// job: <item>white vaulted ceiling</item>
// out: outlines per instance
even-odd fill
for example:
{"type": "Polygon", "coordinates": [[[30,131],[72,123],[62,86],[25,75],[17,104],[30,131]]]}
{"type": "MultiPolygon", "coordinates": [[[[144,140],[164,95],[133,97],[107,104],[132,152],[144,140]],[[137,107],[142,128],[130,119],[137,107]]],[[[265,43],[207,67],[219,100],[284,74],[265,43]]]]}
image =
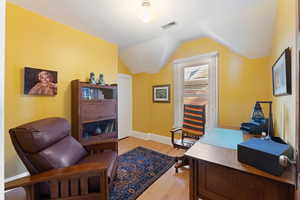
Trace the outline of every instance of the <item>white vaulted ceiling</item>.
{"type": "Polygon", "coordinates": [[[275,17],[276,4],[276,0],[151,0],[151,11],[153,18],[149,23],[143,23],[138,16],[141,9],[141,0],[25,0],[7,0],[11,2],[57,21],[111,42],[115,43],[119,46],[121,59],[127,64],[133,73],[146,72],[153,73],[159,71],[181,42],[202,37],[210,37],[220,42],[240,54],[250,58],[256,58],[269,55],[271,46],[273,21],[275,17]],[[161,26],[175,20],[177,25],[167,30],[162,29],[161,26]]]}

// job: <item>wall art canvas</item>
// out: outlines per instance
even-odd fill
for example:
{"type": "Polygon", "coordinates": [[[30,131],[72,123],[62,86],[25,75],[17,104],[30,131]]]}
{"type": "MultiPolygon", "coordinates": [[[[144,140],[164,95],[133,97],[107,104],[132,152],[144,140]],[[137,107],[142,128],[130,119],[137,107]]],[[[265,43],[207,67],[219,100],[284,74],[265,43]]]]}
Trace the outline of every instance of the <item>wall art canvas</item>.
{"type": "Polygon", "coordinates": [[[273,84],[273,95],[276,96],[280,96],[287,95],[291,94],[291,54],[289,49],[286,49],[281,55],[280,57],[273,66],[272,70],[273,84]]]}
{"type": "Polygon", "coordinates": [[[24,94],[28,95],[49,96],[53,96],[57,95],[57,72],[48,70],[32,68],[30,67],[25,67],[24,72],[24,94]]]}
{"type": "Polygon", "coordinates": [[[156,85],[158,86],[153,86],[153,102],[158,103],[170,103],[170,85],[156,85]]]}

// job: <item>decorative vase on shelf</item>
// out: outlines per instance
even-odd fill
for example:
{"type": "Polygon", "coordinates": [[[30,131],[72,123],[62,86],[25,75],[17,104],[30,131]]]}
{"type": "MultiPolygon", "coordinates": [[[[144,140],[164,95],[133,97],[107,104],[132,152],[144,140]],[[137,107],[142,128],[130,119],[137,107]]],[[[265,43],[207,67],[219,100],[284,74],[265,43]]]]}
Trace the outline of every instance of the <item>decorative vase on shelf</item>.
{"type": "Polygon", "coordinates": [[[103,132],[102,131],[100,127],[97,127],[95,132],[96,132],[97,135],[99,135],[103,132]]]}
{"type": "Polygon", "coordinates": [[[96,82],[95,73],[93,72],[90,73],[89,83],[92,84],[96,84],[96,82]]]}
{"type": "Polygon", "coordinates": [[[104,76],[101,72],[99,75],[99,77],[98,84],[101,85],[105,85],[104,76]]]}

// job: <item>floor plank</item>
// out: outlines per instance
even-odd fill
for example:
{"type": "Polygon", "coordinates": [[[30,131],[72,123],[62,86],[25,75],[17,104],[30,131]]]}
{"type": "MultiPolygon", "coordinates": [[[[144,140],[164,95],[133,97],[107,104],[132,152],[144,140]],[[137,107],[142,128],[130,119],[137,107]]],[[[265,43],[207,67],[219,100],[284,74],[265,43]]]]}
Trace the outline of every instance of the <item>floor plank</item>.
{"type": "MultiPolygon", "coordinates": [[[[189,193],[188,192],[189,178],[188,180],[189,172],[187,169],[180,170],[178,174],[175,173],[175,169],[172,167],[144,192],[138,199],[139,200],[188,200],[189,193]]],[[[171,146],[152,141],[148,141],[132,137],[124,139],[119,142],[119,154],[122,154],[131,150],[139,146],[140,146],[160,152],[172,156],[178,156],[182,155],[184,151],[175,149],[171,146]]],[[[26,200],[24,190],[20,188],[6,193],[5,196],[5,200],[26,200]]]]}

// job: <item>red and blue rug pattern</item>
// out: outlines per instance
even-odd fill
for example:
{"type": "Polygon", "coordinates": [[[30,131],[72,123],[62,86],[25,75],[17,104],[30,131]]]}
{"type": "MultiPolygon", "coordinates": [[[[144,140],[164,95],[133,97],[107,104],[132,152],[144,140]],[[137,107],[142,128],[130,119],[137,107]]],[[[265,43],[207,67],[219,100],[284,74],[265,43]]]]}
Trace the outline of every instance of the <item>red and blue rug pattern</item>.
{"type": "Polygon", "coordinates": [[[174,157],[173,157],[154,151],[142,147],[138,147],[126,153],[119,156],[119,163],[117,171],[117,176],[114,181],[112,188],[110,192],[110,200],[134,200],[140,195],[162,175],[171,167],[175,164],[174,157]]]}

